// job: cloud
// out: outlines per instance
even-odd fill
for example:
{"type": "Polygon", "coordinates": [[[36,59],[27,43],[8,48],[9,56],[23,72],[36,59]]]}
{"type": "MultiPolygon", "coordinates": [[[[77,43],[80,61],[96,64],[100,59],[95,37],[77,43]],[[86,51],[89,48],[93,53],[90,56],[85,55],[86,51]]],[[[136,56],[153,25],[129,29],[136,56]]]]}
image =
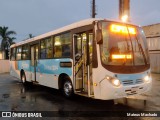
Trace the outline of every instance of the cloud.
{"type": "MultiPolygon", "coordinates": [[[[29,33],[31,33],[35,36],[41,34],[42,34],[60,27],[70,24],[79,20],[85,19],[90,17],[91,13],[91,0],[1,0],[0,7],[0,26],[4,25],[9,27],[11,30],[15,30],[17,33],[17,37],[18,41],[22,40],[27,38],[29,33]]],[[[160,9],[159,4],[160,4],[160,0],[144,0],[131,0],[131,21],[137,24],[145,25],[155,23],[159,21],[160,21],[160,18],[159,13],[160,9]]],[[[96,0],[96,3],[97,7],[96,7],[98,15],[96,17],[112,19],[118,19],[118,6],[119,8],[118,0],[96,0]]]]}

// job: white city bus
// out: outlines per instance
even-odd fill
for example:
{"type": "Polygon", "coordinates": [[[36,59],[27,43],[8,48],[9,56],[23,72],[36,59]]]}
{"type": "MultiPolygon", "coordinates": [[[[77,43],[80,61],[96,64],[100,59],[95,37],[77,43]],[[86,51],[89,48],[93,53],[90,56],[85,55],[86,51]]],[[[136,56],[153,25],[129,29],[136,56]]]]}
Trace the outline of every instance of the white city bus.
{"type": "Polygon", "coordinates": [[[103,19],[87,19],[64,27],[44,34],[21,42],[15,44],[11,46],[10,65],[10,74],[14,76],[19,78],[24,85],[27,82],[32,82],[41,85],[53,88],[62,90],[62,91],[66,97],[70,97],[74,94],[76,94],[97,99],[104,99],[102,100],[115,99],[140,94],[150,90],[152,82],[150,74],[150,67],[148,51],[145,35],[144,34],[142,28],[128,23],[123,23],[121,22],[103,19]]]}

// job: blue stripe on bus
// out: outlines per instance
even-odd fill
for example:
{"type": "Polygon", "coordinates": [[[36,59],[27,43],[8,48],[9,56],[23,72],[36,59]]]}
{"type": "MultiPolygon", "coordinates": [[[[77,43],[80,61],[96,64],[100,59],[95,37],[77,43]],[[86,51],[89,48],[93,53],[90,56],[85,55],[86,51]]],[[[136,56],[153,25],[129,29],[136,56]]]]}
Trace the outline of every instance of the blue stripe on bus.
{"type": "Polygon", "coordinates": [[[72,75],[72,68],[64,68],[60,67],[60,62],[62,62],[71,61],[68,59],[51,59],[49,60],[39,60],[39,62],[37,68],[38,69],[40,70],[37,70],[41,72],[39,73],[54,74],[58,74],[65,73],[70,76],[72,75]]]}
{"type": "MultiPolygon", "coordinates": [[[[65,73],[70,76],[72,75],[72,66],[71,68],[67,68],[66,66],[66,68],[62,67],[60,67],[60,62],[71,62],[71,60],[66,58],[67,59],[51,59],[39,60],[36,68],[36,71],[40,73],[49,74],[58,74],[65,73]]],[[[23,61],[18,61],[18,68],[19,70],[23,69],[30,72],[34,72],[34,67],[30,65],[30,60],[27,60],[23,61]]]]}
{"type": "Polygon", "coordinates": [[[144,78],[147,74],[147,72],[146,72],[139,74],[140,73],[134,74],[117,74],[117,78],[121,81],[123,85],[130,85],[128,84],[132,85],[130,84],[134,85],[139,83],[143,83],[143,80],[144,78]]]}
{"type": "Polygon", "coordinates": [[[18,66],[18,70],[21,70],[22,69],[26,71],[30,71],[30,60],[25,60],[23,61],[17,61],[18,66]]]}

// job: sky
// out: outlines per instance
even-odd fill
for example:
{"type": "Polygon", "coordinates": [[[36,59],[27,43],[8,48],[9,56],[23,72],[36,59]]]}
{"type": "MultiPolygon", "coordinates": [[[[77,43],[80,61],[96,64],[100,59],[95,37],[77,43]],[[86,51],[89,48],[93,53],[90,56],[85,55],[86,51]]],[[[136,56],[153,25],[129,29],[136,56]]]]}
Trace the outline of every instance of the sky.
{"type": "MultiPolygon", "coordinates": [[[[29,33],[35,36],[51,31],[64,26],[81,20],[86,19],[91,17],[91,0],[0,0],[0,26],[5,26],[9,27],[9,30],[13,30],[17,32],[16,39],[17,37],[16,42],[26,39],[29,37],[29,33]]],[[[160,0],[130,0],[130,6],[131,22],[135,24],[143,26],[153,24],[160,23],[160,0]]],[[[118,20],[119,8],[119,0],[96,0],[96,7],[97,13],[96,18],[102,18],[118,20]]]]}

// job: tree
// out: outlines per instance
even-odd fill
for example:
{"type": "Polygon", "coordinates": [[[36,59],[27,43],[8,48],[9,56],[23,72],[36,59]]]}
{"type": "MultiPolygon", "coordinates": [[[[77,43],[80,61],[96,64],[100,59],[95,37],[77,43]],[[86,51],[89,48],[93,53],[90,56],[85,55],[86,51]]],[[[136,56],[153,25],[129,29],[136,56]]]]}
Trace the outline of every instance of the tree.
{"type": "Polygon", "coordinates": [[[10,45],[16,43],[13,41],[17,38],[14,37],[11,37],[11,35],[15,35],[17,33],[15,31],[9,30],[8,31],[8,27],[3,26],[2,28],[0,25],[0,32],[1,46],[1,51],[5,51],[6,55],[6,58],[8,58],[8,53],[10,45]]]}
{"type": "Polygon", "coordinates": [[[16,43],[13,41],[17,38],[14,37],[11,37],[10,39],[9,37],[9,42],[11,45],[16,43]]]}
{"type": "Polygon", "coordinates": [[[23,41],[33,38],[34,36],[30,33],[29,35],[28,33],[28,38],[27,38],[23,40],[21,41],[23,41]]]}
{"type": "Polygon", "coordinates": [[[33,38],[34,36],[31,34],[29,34],[29,38],[33,38]]]}

